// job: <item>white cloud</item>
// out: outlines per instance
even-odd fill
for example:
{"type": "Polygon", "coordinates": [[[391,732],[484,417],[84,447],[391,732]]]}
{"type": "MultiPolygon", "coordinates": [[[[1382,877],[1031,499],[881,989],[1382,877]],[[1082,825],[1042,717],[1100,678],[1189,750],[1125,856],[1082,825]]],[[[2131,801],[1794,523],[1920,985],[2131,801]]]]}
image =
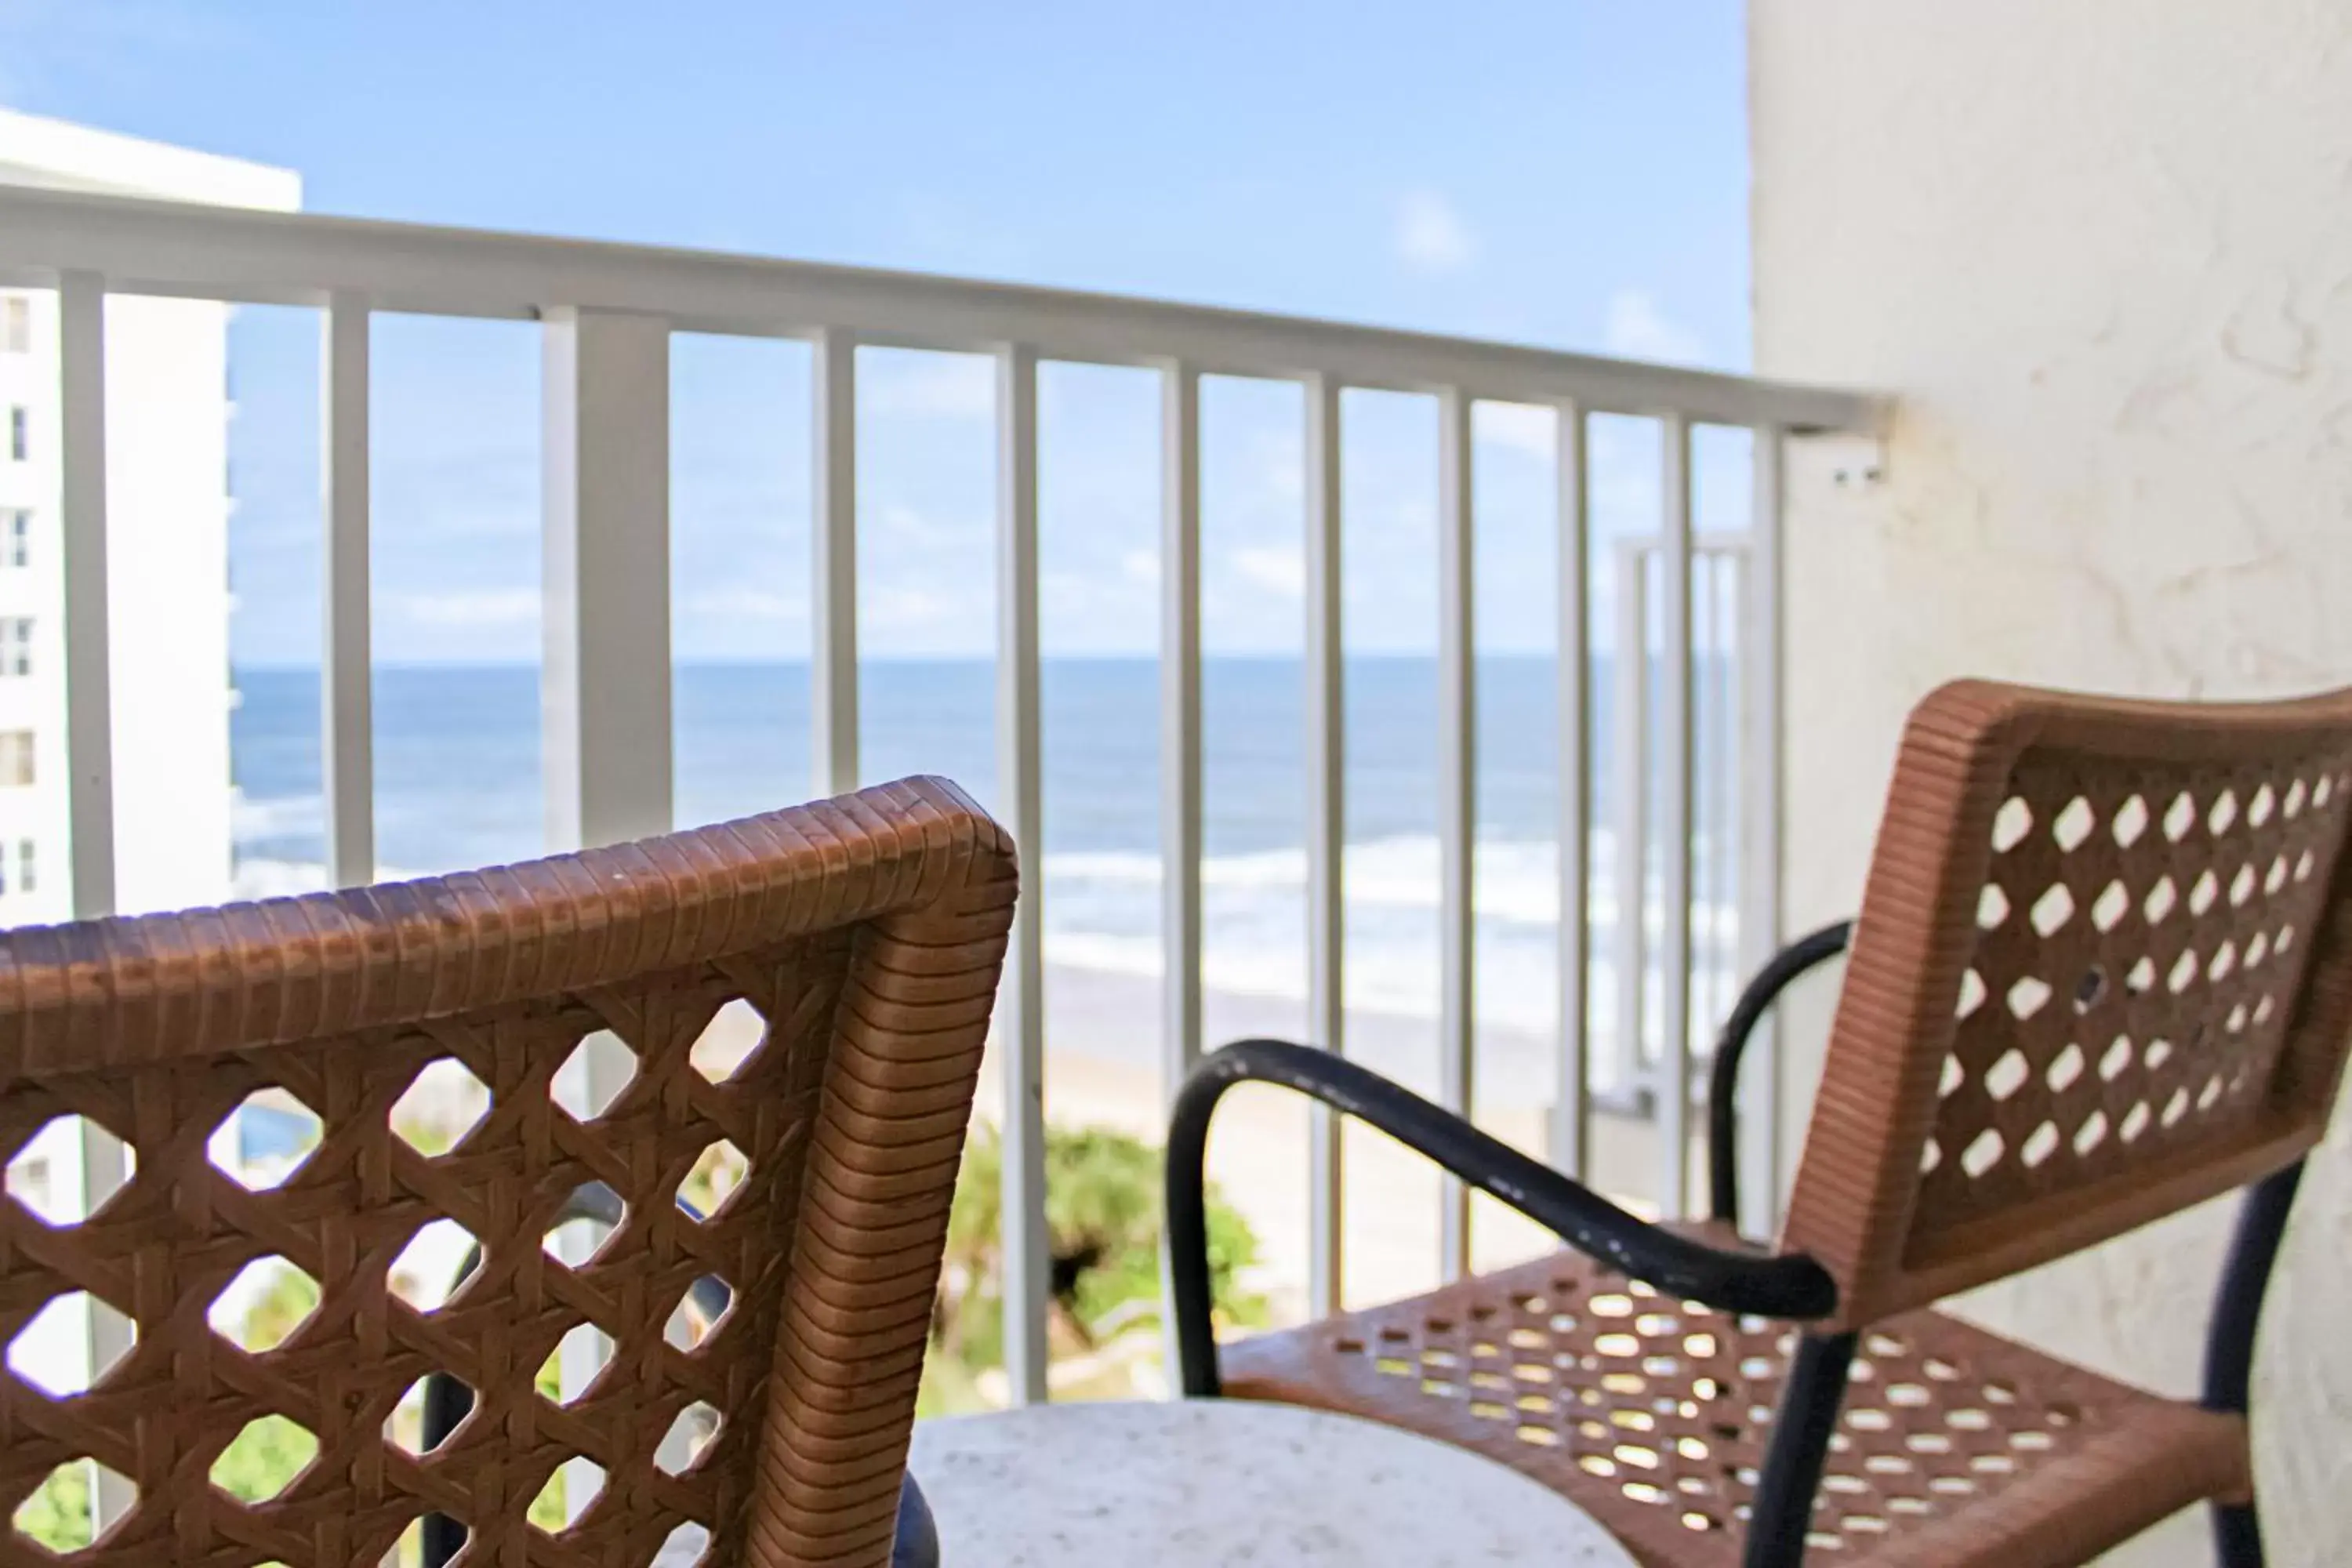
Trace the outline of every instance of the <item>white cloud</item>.
{"type": "Polygon", "coordinates": [[[1160,581],[1160,559],[1155,552],[1140,550],[1133,550],[1123,553],[1119,559],[1119,569],[1124,577],[1132,582],[1155,584],[1160,581]]]}
{"type": "Polygon", "coordinates": [[[883,505],[875,517],[880,530],[892,536],[921,546],[938,546],[964,542],[974,535],[938,522],[912,506],[896,502],[883,505]]]}
{"type": "Polygon", "coordinates": [[[1533,405],[1481,401],[1475,406],[1475,434],[1492,444],[1549,461],[1556,457],[1559,416],[1553,409],[1533,405]]]}
{"type": "Polygon", "coordinates": [[[1260,588],[1291,597],[1302,596],[1305,589],[1305,562],[1298,551],[1250,545],[1235,550],[1229,558],[1234,570],[1245,581],[1260,588]]]}
{"type": "Polygon", "coordinates": [[[992,416],[994,405],[994,361],[970,353],[866,354],[861,361],[864,386],[861,401],[869,411],[928,417],[970,418],[992,416]]]}
{"type": "Polygon", "coordinates": [[[394,597],[393,607],[397,615],[412,622],[426,626],[477,628],[519,626],[537,622],[541,613],[542,595],[536,587],[404,594],[394,597]]]}
{"type": "Polygon", "coordinates": [[[920,586],[898,586],[866,590],[860,608],[865,628],[877,631],[935,632],[958,621],[966,606],[954,595],[920,586]]]}
{"type": "Polygon", "coordinates": [[[1696,331],[1666,315],[1650,291],[1635,288],[1617,290],[1609,302],[1605,328],[1605,342],[1612,354],[1660,363],[1689,364],[1706,362],[1706,345],[1696,331]]]}
{"type": "Polygon", "coordinates": [[[1256,470],[1256,479],[1267,505],[1285,511],[1296,511],[1303,502],[1305,492],[1304,452],[1299,437],[1287,433],[1261,433],[1255,441],[1253,461],[1256,470]]]}
{"type": "Polygon", "coordinates": [[[786,595],[740,586],[708,591],[694,595],[687,605],[695,616],[751,620],[772,621],[798,620],[804,609],[802,601],[786,595]]]}
{"type": "Polygon", "coordinates": [[[1407,193],[1398,203],[1392,240],[1397,257],[1412,269],[1433,273],[1458,271],[1475,260],[1478,243],[1463,218],[1444,195],[1425,189],[1407,193]]]}
{"type": "Polygon", "coordinates": [[[1160,619],[1153,584],[1077,565],[1043,572],[1040,582],[1041,627],[1048,654],[1143,652],[1156,646],[1160,619]]]}

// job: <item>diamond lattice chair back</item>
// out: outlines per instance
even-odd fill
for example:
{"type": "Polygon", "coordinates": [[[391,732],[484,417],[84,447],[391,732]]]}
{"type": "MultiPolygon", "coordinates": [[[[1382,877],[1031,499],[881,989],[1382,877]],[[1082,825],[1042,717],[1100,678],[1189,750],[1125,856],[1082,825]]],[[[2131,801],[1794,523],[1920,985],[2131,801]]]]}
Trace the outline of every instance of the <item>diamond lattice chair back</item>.
{"type": "Polygon", "coordinates": [[[2273,705],[2142,704],[1962,682],[1927,698],[1906,730],[1858,921],[1814,933],[1774,961],[1740,1000],[1717,1051],[1709,1119],[1715,1220],[1653,1226],[1360,1068],[1302,1047],[1248,1041],[1211,1057],[1181,1095],[1170,1143],[1171,1258],[1186,1388],[1354,1410],[1475,1448],[1572,1495],[1650,1564],[2075,1564],[2191,1503],[2210,1501],[2224,1563],[2262,1562],[2246,1421],[2255,1321],[2306,1153],[2325,1133],[2352,1037],[2351,691],[2273,705]],[[1211,1110],[1224,1089],[1249,1078],[1280,1081],[1372,1121],[1555,1230],[1573,1250],[1423,1297],[1223,1347],[1210,1339],[1199,1173],[1211,1110]],[[2210,1322],[2202,1399],[2159,1399],[1964,1323],[1933,1304],[2242,1186],[2250,1188],[2210,1322]],[[1850,960],[1780,1247],[1771,1252],[1738,1238],[1733,1089],[1747,1033],[1790,979],[1848,947],[1850,960]]]}
{"type": "Polygon", "coordinates": [[[0,934],[0,1141],[13,1156],[58,1133],[128,1147],[130,1179],[84,1219],[25,1199],[0,1204],[0,1334],[13,1348],[0,1392],[0,1489],[16,1528],[0,1531],[0,1563],[50,1563],[88,1525],[76,1479],[98,1467],[99,1537],[70,1560],[98,1565],[373,1565],[437,1514],[468,1532],[460,1563],[636,1566],[703,1541],[711,1568],[887,1561],[946,1221],[1016,888],[1011,845],[951,784],[919,779],[720,826],[478,873],[185,913],[0,934]],[[128,1350],[89,1381],[18,1349],[88,1303],[128,1350]],[[471,1394],[471,1413],[436,1447],[418,1452],[417,1394],[436,1373],[471,1394]],[[420,1092],[471,1108],[455,1142],[415,1131],[420,1092]],[[216,1159],[231,1121],[279,1140],[276,1163],[216,1159]],[[602,1238],[568,1236],[585,1194],[620,1223],[602,1238]],[[272,1324],[252,1280],[293,1281],[272,1324]],[[442,1300],[468,1242],[480,1258],[442,1300]]]}
{"type": "Polygon", "coordinates": [[[2047,699],[1983,686],[1948,689],[1916,716],[1906,740],[1850,959],[1817,1110],[1801,1163],[1784,1242],[1822,1260],[1841,1281],[1840,1321],[1858,1325],[2064,1255],[2290,1165],[2324,1133],[2352,1029],[2352,931],[2340,856],[2352,795],[2352,701],[2339,699],[2258,709],[2175,707],[2047,699]]]}

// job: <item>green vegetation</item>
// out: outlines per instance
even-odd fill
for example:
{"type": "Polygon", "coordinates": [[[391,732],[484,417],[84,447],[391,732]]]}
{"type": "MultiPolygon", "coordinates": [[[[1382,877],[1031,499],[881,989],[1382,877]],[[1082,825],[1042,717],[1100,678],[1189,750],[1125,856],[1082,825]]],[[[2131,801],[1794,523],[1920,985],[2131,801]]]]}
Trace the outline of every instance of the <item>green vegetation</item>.
{"type": "Polygon", "coordinates": [[[425,1158],[435,1158],[446,1153],[455,1145],[450,1131],[445,1122],[404,1117],[394,1124],[394,1132],[425,1158]]]}
{"type": "Polygon", "coordinates": [[[288,1418],[273,1414],[249,1423],[215,1458],[209,1475],[215,1487],[248,1504],[265,1502],[283,1492],[317,1455],[318,1444],[315,1436],[288,1418]]]}
{"type": "MultiPolygon", "coordinates": [[[[1158,1364],[1162,1306],[1159,1251],[1163,1164],[1159,1148],[1131,1134],[1098,1128],[1048,1127],[1045,1153],[1048,1232],[1052,1254],[1049,1353],[1066,1368],[1056,1385],[1065,1395],[1112,1397],[1140,1392],[1135,1373],[1158,1364]]],[[[982,1408],[992,1403],[981,1386],[984,1372],[1003,1365],[1003,1288],[1000,1238],[1002,1149],[995,1127],[975,1123],[959,1174],[920,1402],[925,1415],[982,1408]]],[[[1268,1318],[1266,1300],[1245,1288],[1242,1278],[1258,1260],[1256,1239],[1243,1216],[1212,1189],[1209,1206],[1210,1254],[1219,1321],[1232,1326],[1261,1326],[1268,1318]]],[[[744,1177],[740,1155],[730,1144],[708,1149],[680,1186],[680,1194],[701,1213],[712,1213],[744,1177]]]]}
{"type": "MultiPolygon", "coordinates": [[[[1048,1345],[1055,1362],[1076,1364],[1076,1375],[1058,1388],[1066,1395],[1112,1397],[1137,1393],[1136,1372],[1158,1365],[1162,1318],[1160,1247],[1162,1183],[1161,1152],[1137,1136],[1104,1129],[1048,1127],[1045,1152],[1046,1218],[1051,1253],[1048,1345]]],[[[920,1407],[925,1415],[983,1407],[981,1373],[1003,1365],[1003,1301],[1001,1232],[1002,1143],[996,1128],[982,1122],[972,1129],[957,1184],[920,1407]]],[[[1244,1219],[1212,1188],[1209,1204],[1209,1242],[1214,1299],[1222,1324],[1262,1326],[1269,1310],[1264,1297],[1245,1288],[1244,1275],[1257,1260],[1257,1242],[1244,1219]]]]}
{"type": "MultiPolygon", "coordinates": [[[[559,1466],[530,1505],[528,1516],[531,1523],[551,1534],[562,1531],[566,1521],[566,1479],[563,1468],[559,1466]]],[[[551,1404],[562,1404],[561,1347],[551,1352],[535,1375],[534,1387],[539,1395],[551,1404]]]]}
{"type": "Polygon", "coordinates": [[[236,1342],[248,1349],[281,1345],[319,1306],[320,1286],[298,1270],[289,1268],[277,1268],[268,1289],[253,1302],[239,1323],[236,1342]]]}
{"type": "Polygon", "coordinates": [[[91,1465],[84,1461],[58,1467],[20,1504],[13,1518],[16,1528],[37,1542],[61,1555],[91,1544],[93,1518],[90,1491],[93,1476],[91,1465]]]}

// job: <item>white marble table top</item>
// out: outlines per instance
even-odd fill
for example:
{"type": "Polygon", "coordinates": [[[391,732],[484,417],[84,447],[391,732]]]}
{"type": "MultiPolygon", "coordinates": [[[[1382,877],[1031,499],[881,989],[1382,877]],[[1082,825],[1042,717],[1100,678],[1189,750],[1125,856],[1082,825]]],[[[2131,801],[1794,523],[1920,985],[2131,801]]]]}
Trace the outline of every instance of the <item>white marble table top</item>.
{"type": "Polygon", "coordinates": [[[1556,1568],[1634,1568],[1634,1559],[1580,1509],[1534,1481],[1480,1457],[1384,1426],[1300,1408],[1236,1401],[1072,1404],[930,1421],[916,1427],[910,1466],[937,1519],[943,1568],[1215,1568],[1223,1564],[1438,1568],[1526,1563],[1556,1568]]]}

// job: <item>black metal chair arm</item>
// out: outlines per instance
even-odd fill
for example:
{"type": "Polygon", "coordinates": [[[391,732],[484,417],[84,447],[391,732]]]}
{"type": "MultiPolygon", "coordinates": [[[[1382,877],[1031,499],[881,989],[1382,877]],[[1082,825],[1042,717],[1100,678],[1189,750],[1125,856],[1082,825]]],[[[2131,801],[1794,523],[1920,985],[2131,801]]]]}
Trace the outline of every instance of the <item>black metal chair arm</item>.
{"type": "Polygon", "coordinates": [[[1707,1109],[1711,1214],[1717,1221],[1737,1226],[1738,1218],[1738,1128],[1737,1104],[1738,1074],[1742,1056],[1755,1028],[1788,984],[1847,949],[1854,922],[1848,919],[1816,930],[1782,949],[1753,977],[1738,1000],[1717,1039],[1710,1074],[1707,1109]]]}
{"type": "Polygon", "coordinates": [[[1179,1091],[1167,1148],[1167,1220],[1173,1305],[1183,1391],[1187,1396],[1212,1397],[1219,1392],[1207,1252],[1204,1157],[1214,1107],[1226,1091],[1245,1080],[1278,1083],[1371,1124],[1469,1183],[1549,1228],[1569,1245],[1609,1267],[1673,1295],[1727,1310],[1798,1321],[1824,1318],[1836,1308],[1836,1287],[1825,1270],[1809,1257],[1764,1255],[1719,1247],[1647,1222],[1430,1102],[1362,1068],[1319,1048],[1256,1038],[1230,1045],[1205,1058],[1179,1091]]]}

